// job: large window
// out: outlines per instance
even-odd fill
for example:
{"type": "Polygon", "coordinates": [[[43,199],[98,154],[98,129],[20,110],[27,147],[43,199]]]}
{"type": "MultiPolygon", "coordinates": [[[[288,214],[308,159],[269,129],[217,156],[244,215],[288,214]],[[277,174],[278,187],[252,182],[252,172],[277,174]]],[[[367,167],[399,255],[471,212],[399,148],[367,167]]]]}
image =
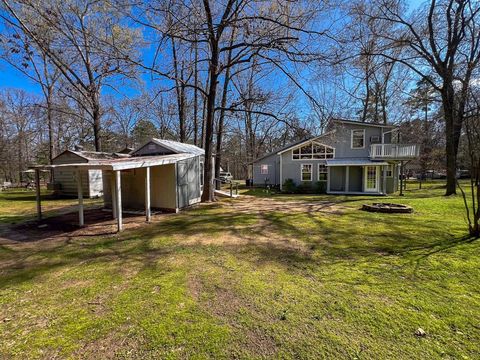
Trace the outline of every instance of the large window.
{"type": "Polygon", "coordinates": [[[308,144],[301,147],[297,148],[292,151],[292,160],[304,160],[329,159],[334,157],[334,148],[313,142],[308,144]]]}
{"type": "Polygon", "coordinates": [[[312,181],[312,164],[301,164],[301,181],[312,181]]]}
{"type": "Polygon", "coordinates": [[[328,179],[328,170],[326,165],[324,164],[319,164],[318,167],[318,181],[321,182],[326,182],[328,179]]]}
{"type": "Polygon", "coordinates": [[[360,149],[364,148],[365,144],[365,130],[352,130],[351,135],[351,148],[354,149],[360,149]]]}
{"type": "Polygon", "coordinates": [[[261,174],[263,175],[267,175],[268,173],[268,165],[263,164],[262,166],[261,164],[261,174]]]}

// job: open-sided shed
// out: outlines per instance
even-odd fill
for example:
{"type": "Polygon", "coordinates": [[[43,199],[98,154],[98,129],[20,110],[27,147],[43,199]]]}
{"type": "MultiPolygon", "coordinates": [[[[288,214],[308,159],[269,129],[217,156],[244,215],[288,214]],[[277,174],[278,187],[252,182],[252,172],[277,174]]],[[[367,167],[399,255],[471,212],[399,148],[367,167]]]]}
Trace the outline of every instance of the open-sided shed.
{"type": "MultiPolygon", "coordinates": [[[[77,188],[79,219],[80,226],[84,226],[83,205],[83,189],[84,173],[90,171],[100,171],[102,175],[102,186],[105,207],[112,210],[113,217],[117,219],[118,231],[122,230],[122,211],[144,209],[147,221],[150,221],[152,209],[170,212],[174,212],[199,202],[203,188],[203,172],[204,150],[191,145],[156,139],[150,141],[129,156],[112,159],[96,159],[86,162],[82,161],[59,164],[34,166],[38,180],[40,170],[47,168],[56,171],[69,171],[74,174],[73,178],[77,188]]],[[[39,188],[37,186],[37,207],[39,218],[41,218],[41,208],[39,188]]]]}

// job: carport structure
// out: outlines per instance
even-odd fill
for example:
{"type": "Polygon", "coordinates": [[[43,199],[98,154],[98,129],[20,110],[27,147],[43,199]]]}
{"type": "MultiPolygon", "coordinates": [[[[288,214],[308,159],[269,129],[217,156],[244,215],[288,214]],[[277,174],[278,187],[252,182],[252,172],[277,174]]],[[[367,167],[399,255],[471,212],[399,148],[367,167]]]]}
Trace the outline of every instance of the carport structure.
{"type": "MultiPolygon", "coordinates": [[[[84,226],[84,211],[81,172],[89,170],[102,170],[104,175],[103,180],[104,195],[106,191],[110,196],[113,218],[117,220],[118,231],[122,231],[123,227],[122,214],[122,175],[130,174],[129,187],[124,195],[133,194],[130,198],[137,197],[139,187],[144,195],[143,203],[147,222],[151,221],[152,188],[154,192],[154,201],[161,196],[169,197],[172,204],[171,211],[178,211],[178,209],[200,201],[201,181],[199,174],[201,158],[196,154],[183,153],[177,154],[131,157],[127,158],[98,160],[87,163],[73,163],[54,165],[36,165],[31,168],[35,170],[37,214],[38,220],[42,220],[42,213],[39,180],[41,170],[63,169],[74,170],[76,176],[78,203],[78,220],[79,226],[84,226]],[[168,186],[162,186],[168,181],[168,186]],[[143,178],[143,184],[139,183],[143,178]]],[[[137,204],[139,199],[135,199],[137,204]]]]}

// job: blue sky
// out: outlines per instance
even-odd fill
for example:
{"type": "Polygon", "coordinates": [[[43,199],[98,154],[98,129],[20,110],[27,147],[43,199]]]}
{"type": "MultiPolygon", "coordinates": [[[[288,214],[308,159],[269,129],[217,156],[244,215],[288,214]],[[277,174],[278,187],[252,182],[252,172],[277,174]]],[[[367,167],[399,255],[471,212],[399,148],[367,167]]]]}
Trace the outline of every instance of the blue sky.
{"type": "MultiPolygon", "coordinates": [[[[20,88],[28,92],[36,93],[40,95],[41,90],[37,84],[30,80],[26,77],[20,72],[8,64],[0,60],[0,88],[20,88]]],[[[419,6],[419,5],[425,1],[422,0],[407,0],[412,10],[419,6]]],[[[131,96],[139,93],[135,89],[129,88],[123,88],[123,95],[131,96]]],[[[143,77],[143,81],[145,81],[147,88],[151,85],[150,81],[150,77],[146,75],[143,77]]],[[[153,53],[146,51],[148,52],[144,52],[144,58],[151,58],[153,53]]],[[[1,25],[0,30],[1,32],[1,25]]]]}

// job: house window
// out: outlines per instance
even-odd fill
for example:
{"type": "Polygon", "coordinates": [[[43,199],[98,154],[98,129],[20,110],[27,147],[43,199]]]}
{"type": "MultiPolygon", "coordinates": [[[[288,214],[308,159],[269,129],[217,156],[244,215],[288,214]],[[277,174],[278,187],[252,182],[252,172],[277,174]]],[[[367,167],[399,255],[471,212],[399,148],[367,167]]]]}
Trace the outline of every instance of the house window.
{"type": "Polygon", "coordinates": [[[352,130],[351,133],[351,148],[354,149],[360,149],[364,148],[365,144],[365,130],[352,130]]]}
{"type": "Polygon", "coordinates": [[[385,173],[386,173],[386,177],[393,177],[393,165],[391,164],[387,166],[385,173]]]}
{"type": "Polygon", "coordinates": [[[318,181],[321,182],[326,182],[328,179],[328,170],[326,165],[324,164],[319,164],[318,167],[318,181]]]}
{"type": "Polygon", "coordinates": [[[268,165],[261,165],[261,174],[264,175],[268,175],[268,165]]]}
{"type": "Polygon", "coordinates": [[[301,164],[301,181],[312,181],[312,164],[301,164]]]}
{"type": "Polygon", "coordinates": [[[292,152],[292,160],[314,160],[329,159],[334,157],[334,148],[318,143],[313,142],[295,149],[292,152]]]}

